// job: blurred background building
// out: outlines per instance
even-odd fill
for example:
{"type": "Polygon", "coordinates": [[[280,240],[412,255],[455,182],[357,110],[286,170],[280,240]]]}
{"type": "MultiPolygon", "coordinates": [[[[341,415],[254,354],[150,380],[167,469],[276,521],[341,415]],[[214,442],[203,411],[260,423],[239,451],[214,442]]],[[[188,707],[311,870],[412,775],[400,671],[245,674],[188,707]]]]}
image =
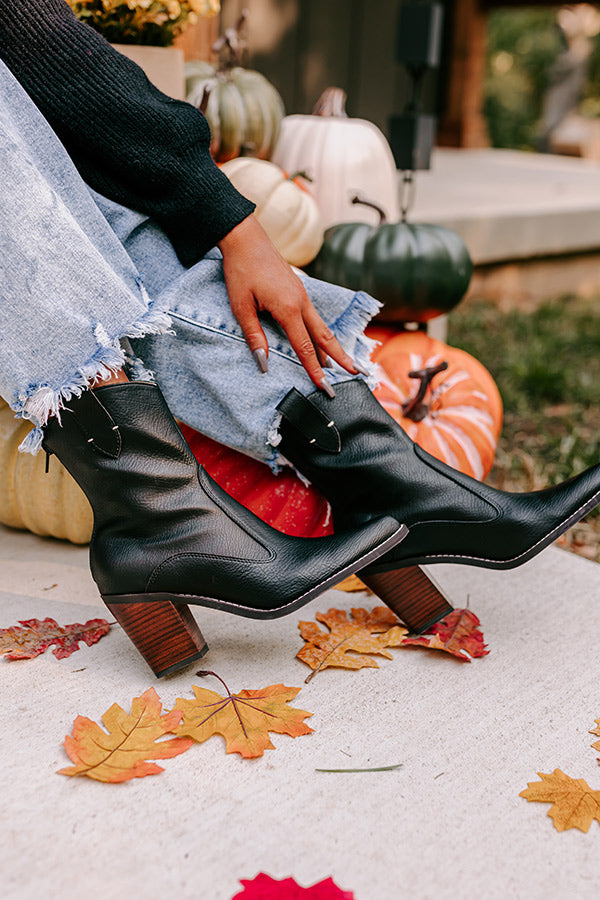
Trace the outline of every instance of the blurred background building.
{"type": "MultiPolygon", "coordinates": [[[[600,158],[600,48],[597,36],[600,29],[599,9],[587,3],[562,6],[529,0],[440,0],[445,10],[440,68],[426,72],[423,88],[423,109],[438,116],[437,144],[441,146],[474,148],[489,146],[544,150],[600,158]]],[[[348,95],[347,108],[350,115],[371,119],[387,134],[391,117],[401,113],[410,94],[410,78],[396,59],[397,23],[402,0],[223,0],[220,19],[208,20],[179,39],[189,57],[206,57],[219,31],[234,24],[243,9],[248,9],[248,63],[266,75],[278,88],[289,112],[309,113],[323,90],[330,85],[342,86],[348,95]]]]}

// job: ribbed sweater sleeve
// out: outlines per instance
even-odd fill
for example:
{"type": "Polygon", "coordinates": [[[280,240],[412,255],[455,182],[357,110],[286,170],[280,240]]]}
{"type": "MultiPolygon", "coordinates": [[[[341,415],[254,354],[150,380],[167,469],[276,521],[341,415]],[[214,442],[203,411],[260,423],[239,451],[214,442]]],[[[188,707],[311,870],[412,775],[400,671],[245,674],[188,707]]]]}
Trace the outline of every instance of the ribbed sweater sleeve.
{"type": "Polygon", "coordinates": [[[255,206],[237,192],[209,155],[210,131],[204,116],[189,104],[169,98],[152,85],[137,65],[113,49],[105,39],[75,17],[65,0],[0,0],[0,56],[55,130],[85,181],[100,193],[124,205],[152,216],[165,230],[184,265],[192,265],[253,210],[255,206]]]}

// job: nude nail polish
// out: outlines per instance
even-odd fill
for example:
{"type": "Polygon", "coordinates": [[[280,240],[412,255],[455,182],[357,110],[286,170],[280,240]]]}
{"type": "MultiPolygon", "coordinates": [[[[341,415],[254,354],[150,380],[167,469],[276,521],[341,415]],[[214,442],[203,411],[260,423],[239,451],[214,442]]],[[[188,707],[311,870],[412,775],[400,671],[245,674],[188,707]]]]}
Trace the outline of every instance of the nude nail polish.
{"type": "Polygon", "coordinates": [[[363,366],[355,362],[353,364],[357,372],[367,377],[369,377],[371,373],[363,366]]]}
{"type": "Polygon", "coordinates": [[[263,348],[258,348],[253,351],[253,356],[260,371],[260,372],[264,374],[268,372],[268,365],[267,354],[263,348]]]}
{"type": "Polygon", "coordinates": [[[335,397],[335,391],[333,387],[326,377],[322,377],[324,378],[320,382],[320,386],[325,393],[332,399],[335,397]]]}

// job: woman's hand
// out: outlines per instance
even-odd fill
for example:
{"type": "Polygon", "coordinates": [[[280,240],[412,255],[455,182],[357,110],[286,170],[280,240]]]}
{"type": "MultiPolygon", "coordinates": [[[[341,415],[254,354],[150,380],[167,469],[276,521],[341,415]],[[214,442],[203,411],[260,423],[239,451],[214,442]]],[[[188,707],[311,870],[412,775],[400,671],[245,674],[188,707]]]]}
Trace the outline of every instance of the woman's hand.
{"type": "Polygon", "coordinates": [[[359,370],[317,313],[302,283],[272,244],[255,216],[249,215],[217,244],[222,251],[225,281],[232,310],[243,331],[247,343],[262,371],[267,371],[268,344],[258,316],[258,311],[266,311],[276,320],[286,333],[293,349],[315,385],[333,397],[333,389],[326,378],[322,368],[329,356],[350,373],[357,374],[359,370]]]}

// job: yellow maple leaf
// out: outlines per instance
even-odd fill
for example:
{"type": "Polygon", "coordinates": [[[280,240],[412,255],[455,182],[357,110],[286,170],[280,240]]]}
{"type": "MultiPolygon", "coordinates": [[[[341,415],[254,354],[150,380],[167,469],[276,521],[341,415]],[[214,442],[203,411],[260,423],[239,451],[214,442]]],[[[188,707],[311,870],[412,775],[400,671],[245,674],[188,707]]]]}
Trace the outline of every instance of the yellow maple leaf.
{"type": "Polygon", "coordinates": [[[313,713],[288,706],[289,702],[299,693],[300,689],[279,684],[271,685],[259,690],[243,690],[236,694],[232,694],[223,680],[212,672],[201,673],[219,678],[228,693],[225,697],[214,691],[192,686],[196,699],[178,698],[174,708],[182,714],[182,720],[175,734],[189,737],[198,742],[203,742],[215,734],[221,734],[225,740],[227,753],[237,752],[246,758],[262,757],[265,749],[274,749],[268,732],[282,733],[294,737],[314,732],[303,720],[313,713]]]}
{"type": "Polygon", "coordinates": [[[365,592],[369,594],[374,593],[355,575],[350,575],[341,582],[335,585],[335,589],[347,592],[365,592]]]}
{"type": "Polygon", "coordinates": [[[165,734],[174,732],[181,720],[181,713],[174,711],[161,715],[162,704],[153,687],[132,701],[131,714],[126,713],[118,704],[113,704],[101,718],[106,730],[87,717],[79,716],[75,719],[72,735],[66,735],[64,746],[68,755],[76,765],[59,770],[59,774],[71,776],[85,776],[102,782],[117,783],[162,772],[163,768],[145,760],[170,758],[185,752],[194,741],[174,738],[156,743],[157,739],[165,734]]]}
{"type": "MultiPolygon", "coordinates": [[[[600,736],[600,719],[595,719],[596,727],[589,731],[590,734],[600,736]]],[[[596,750],[600,752],[600,741],[597,741],[593,743],[592,742],[591,747],[596,750]]],[[[600,764],[600,759],[598,759],[598,763],[600,764]]]]}
{"type": "Polygon", "coordinates": [[[594,818],[600,821],[600,791],[593,791],[583,779],[572,779],[558,768],[551,774],[537,773],[542,781],[529,783],[527,788],[518,795],[530,801],[553,803],[548,813],[558,831],[574,828],[587,832],[594,818]]]}
{"type": "Polygon", "coordinates": [[[301,621],[298,626],[302,637],[306,642],[305,646],[297,653],[297,657],[313,669],[306,682],[310,681],[318,672],[328,667],[338,667],[356,670],[365,667],[378,667],[378,663],[368,654],[379,655],[391,660],[392,656],[386,648],[401,646],[404,637],[409,631],[399,625],[399,619],[386,607],[376,607],[370,611],[363,609],[351,609],[351,619],[345,610],[330,609],[327,613],[316,613],[316,619],[327,626],[330,631],[324,631],[315,622],[301,621]]]}

